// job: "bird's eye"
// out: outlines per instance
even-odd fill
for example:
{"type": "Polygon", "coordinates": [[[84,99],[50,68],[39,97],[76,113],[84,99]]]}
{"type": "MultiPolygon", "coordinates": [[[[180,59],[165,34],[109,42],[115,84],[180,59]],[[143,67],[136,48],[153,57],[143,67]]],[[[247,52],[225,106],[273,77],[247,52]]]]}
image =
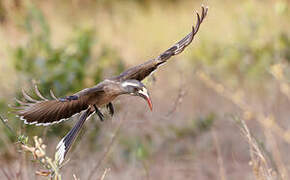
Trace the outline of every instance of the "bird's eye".
{"type": "Polygon", "coordinates": [[[128,92],[133,93],[133,94],[137,92],[138,90],[139,89],[133,86],[129,86],[128,88],[128,92]]]}

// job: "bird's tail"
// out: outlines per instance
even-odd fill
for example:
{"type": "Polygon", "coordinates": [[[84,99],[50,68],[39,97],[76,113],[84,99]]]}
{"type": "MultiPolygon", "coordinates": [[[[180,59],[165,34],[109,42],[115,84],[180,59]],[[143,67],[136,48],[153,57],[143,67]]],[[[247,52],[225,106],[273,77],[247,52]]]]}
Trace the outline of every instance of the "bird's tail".
{"type": "Polygon", "coordinates": [[[61,164],[65,158],[66,155],[74,141],[78,134],[84,123],[89,117],[93,112],[90,108],[87,108],[87,110],[81,114],[81,115],[78,122],[75,125],[69,132],[58,144],[56,148],[57,150],[55,155],[55,159],[58,164],[61,164]]]}

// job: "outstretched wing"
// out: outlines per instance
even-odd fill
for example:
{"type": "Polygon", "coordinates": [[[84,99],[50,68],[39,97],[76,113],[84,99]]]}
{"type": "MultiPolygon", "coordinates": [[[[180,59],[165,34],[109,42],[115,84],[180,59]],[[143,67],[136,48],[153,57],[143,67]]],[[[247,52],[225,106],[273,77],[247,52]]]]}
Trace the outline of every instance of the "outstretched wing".
{"type": "Polygon", "coordinates": [[[98,87],[91,88],[85,89],[71,96],[68,96],[64,98],[56,98],[56,97],[51,90],[52,101],[41,95],[36,85],[35,86],[35,93],[41,100],[34,99],[30,96],[23,90],[22,91],[23,96],[26,101],[24,102],[17,99],[16,100],[21,106],[17,107],[18,111],[15,113],[27,124],[44,125],[44,126],[53,124],[58,123],[88,108],[89,106],[89,102],[90,96],[95,95],[95,93],[99,91],[98,87]]]}
{"type": "Polygon", "coordinates": [[[192,31],[181,40],[175,44],[156,58],[148,61],[140,65],[131,68],[127,70],[118,76],[113,78],[113,79],[117,80],[122,81],[130,79],[135,79],[141,81],[146,77],[156,70],[160,65],[165,63],[169,58],[180,53],[191,43],[198,31],[200,26],[207,14],[208,10],[208,8],[202,6],[202,12],[200,16],[197,12],[197,21],[196,25],[192,27],[192,31]]]}

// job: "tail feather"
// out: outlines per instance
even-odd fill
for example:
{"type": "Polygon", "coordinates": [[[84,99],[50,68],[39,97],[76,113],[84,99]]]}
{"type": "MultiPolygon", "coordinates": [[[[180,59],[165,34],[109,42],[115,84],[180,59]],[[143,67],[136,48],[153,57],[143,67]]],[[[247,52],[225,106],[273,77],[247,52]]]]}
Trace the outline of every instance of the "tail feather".
{"type": "Polygon", "coordinates": [[[59,163],[57,164],[61,164],[65,158],[66,155],[73,143],[83,125],[86,120],[87,119],[88,119],[93,112],[89,107],[85,112],[82,113],[80,117],[78,122],[75,125],[69,132],[58,144],[56,148],[57,149],[56,156],[56,161],[59,163]]]}

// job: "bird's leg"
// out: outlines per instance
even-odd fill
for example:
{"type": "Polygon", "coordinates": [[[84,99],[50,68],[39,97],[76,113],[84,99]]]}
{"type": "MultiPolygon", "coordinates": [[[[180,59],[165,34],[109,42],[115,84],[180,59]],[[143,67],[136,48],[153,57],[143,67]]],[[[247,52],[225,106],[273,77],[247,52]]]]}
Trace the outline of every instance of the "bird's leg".
{"type": "Polygon", "coordinates": [[[95,111],[99,117],[102,122],[104,120],[104,116],[101,112],[96,105],[93,105],[95,109],[95,111]]]}
{"type": "Polygon", "coordinates": [[[112,103],[111,102],[106,105],[106,106],[109,111],[110,115],[113,116],[114,114],[114,108],[112,103]]]}

